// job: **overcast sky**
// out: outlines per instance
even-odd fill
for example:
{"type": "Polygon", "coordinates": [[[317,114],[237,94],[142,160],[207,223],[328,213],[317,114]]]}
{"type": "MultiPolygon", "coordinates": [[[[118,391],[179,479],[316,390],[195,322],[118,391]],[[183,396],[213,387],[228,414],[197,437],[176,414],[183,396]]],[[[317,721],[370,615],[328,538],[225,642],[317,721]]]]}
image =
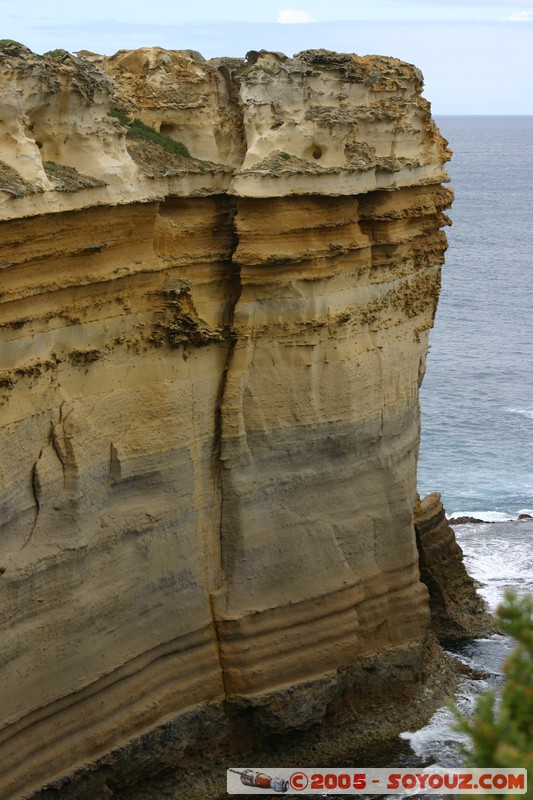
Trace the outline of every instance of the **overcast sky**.
{"type": "Polygon", "coordinates": [[[431,102],[435,114],[533,114],[533,0],[293,0],[280,0],[278,5],[247,0],[148,0],[93,0],[89,3],[68,0],[0,0],[2,19],[1,38],[11,38],[22,42],[38,53],[61,47],[72,52],[82,49],[111,54],[120,49],[156,45],[172,49],[192,49],[200,51],[207,59],[216,56],[243,56],[251,49],[281,50],[290,56],[304,49],[322,47],[340,52],[373,53],[394,56],[416,64],[425,74],[425,95],[431,102]]]}

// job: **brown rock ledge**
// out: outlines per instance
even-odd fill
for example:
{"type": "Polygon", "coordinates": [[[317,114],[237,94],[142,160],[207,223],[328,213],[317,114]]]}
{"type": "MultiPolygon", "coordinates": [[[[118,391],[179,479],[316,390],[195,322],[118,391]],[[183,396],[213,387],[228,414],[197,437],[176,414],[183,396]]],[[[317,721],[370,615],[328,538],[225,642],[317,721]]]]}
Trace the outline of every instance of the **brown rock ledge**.
{"type": "Polygon", "coordinates": [[[474,581],[468,574],[463,562],[463,553],[455,538],[454,532],[447,519],[438,493],[432,493],[416,504],[415,524],[421,579],[428,587],[431,616],[431,626],[441,641],[461,640],[493,633],[497,629],[494,618],[489,614],[485,603],[476,590],[474,581]]]}
{"type": "MultiPolygon", "coordinates": [[[[419,728],[426,723],[434,711],[451,698],[463,671],[461,665],[443,651],[432,632],[428,632],[424,646],[423,662],[415,680],[404,684],[389,685],[386,690],[375,679],[375,685],[347,693],[320,724],[305,730],[262,738],[258,746],[251,746],[254,736],[246,718],[236,718],[232,735],[222,738],[222,712],[213,707],[205,707],[203,715],[164,726],[86,769],[73,773],[66,782],[49,787],[32,795],[31,800],[160,800],[226,800],[226,769],[237,763],[271,769],[293,765],[310,767],[319,765],[340,766],[357,762],[363,765],[378,752],[385,752],[403,730],[419,728]],[[195,737],[190,737],[191,727],[195,728],[195,737]]],[[[369,663],[366,668],[371,675],[372,669],[369,663]]],[[[315,701],[313,691],[308,701],[315,701]]]]}

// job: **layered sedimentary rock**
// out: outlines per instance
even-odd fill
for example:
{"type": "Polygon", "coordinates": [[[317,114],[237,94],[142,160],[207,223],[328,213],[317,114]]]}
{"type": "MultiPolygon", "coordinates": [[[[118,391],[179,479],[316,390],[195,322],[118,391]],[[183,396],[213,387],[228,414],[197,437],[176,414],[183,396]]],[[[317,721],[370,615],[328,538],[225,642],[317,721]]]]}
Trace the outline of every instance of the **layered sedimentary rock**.
{"type": "Polygon", "coordinates": [[[495,630],[495,620],[487,611],[483,601],[476,591],[474,580],[468,574],[463,562],[463,552],[456,540],[454,532],[447,519],[438,493],[431,493],[417,504],[415,514],[415,529],[419,554],[419,561],[421,580],[428,586],[431,615],[431,627],[441,640],[458,640],[482,635],[495,630]]]}
{"type": "Polygon", "coordinates": [[[206,62],[195,53],[148,49],[102,56],[56,52],[42,58],[11,44],[0,53],[2,95],[0,184],[1,506],[0,794],[19,798],[94,762],[119,763],[122,747],[164,739],[176,759],[189,748],[208,749],[236,729],[252,736],[308,726],[367,691],[389,694],[420,676],[429,617],[428,592],[420,579],[413,521],[419,429],[418,396],[437,301],[451,191],[443,187],[448,150],[430,116],[418,69],[394,59],[307,51],[291,59],[270,52],[206,62]],[[168,147],[170,140],[185,144],[181,156],[168,147]]]}

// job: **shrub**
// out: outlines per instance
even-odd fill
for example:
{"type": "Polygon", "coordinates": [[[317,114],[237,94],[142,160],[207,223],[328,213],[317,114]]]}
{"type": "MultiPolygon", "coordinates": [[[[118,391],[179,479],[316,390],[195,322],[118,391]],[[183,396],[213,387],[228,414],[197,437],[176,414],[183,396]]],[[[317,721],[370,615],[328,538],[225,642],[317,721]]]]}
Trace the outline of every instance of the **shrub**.
{"type": "Polygon", "coordinates": [[[137,139],[144,139],[153,142],[174,155],[180,157],[190,157],[190,153],[186,145],[160,133],[137,118],[132,121],[128,115],[120,109],[116,108],[107,113],[108,115],[118,120],[120,124],[127,128],[127,137],[137,139]]]}
{"type": "MultiPolygon", "coordinates": [[[[509,590],[498,611],[501,630],[516,639],[517,644],[504,665],[505,682],[499,700],[491,690],[478,698],[473,716],[468,719],[455,710],[458,730],[465,732],[470,736],[470,746],[465,754],[470,765],[477,767],[527,768],[529,779],[533,778],[533,596],[527,595],[519,598],[509,590]]],[[[533,797],[532,787],[528,789],[527,797],[533,797]]],[[[503,795],[495,796],[501,800],[503,795]]]]}
{"type": "Polygon", "coordinates": [[[108,116],[112,117],[116,119],[125,127],[129,128],[131,121],[127,114],[123,111],[117,108],[115,108],[108,112],[108,116]]]}
{"type": "Polygon", "coordinates": [[[191,157],[188,149],[183,143],[163,135],[144,123],[140,120],[136,118],[129,126],[128,135],[134,138],[140,138],[149,140],[159,145],[167,151],[179,156],[186,157],[191,157]]]}
{"type": "Polygon", "coordinates": [[[3,49],[5,47],[10,47],[25,48],[25,45],[15,40],[7,39],[0,39],[0,49],[3,49]]]}
{"type": "Polygon", "coordinates": [[[50,59],[59,61],[71,56],[69,52],[63,49],[60,48],[52,50],[43,53],[43,57],[50,59]]]}
{"type": "Polygon", "coordinates": [[[0,51],[11,56],[15,56],[22,55],[31,54],[31,50],[23,44],[15,40],[9,39],[0,39],[0,51]]]}

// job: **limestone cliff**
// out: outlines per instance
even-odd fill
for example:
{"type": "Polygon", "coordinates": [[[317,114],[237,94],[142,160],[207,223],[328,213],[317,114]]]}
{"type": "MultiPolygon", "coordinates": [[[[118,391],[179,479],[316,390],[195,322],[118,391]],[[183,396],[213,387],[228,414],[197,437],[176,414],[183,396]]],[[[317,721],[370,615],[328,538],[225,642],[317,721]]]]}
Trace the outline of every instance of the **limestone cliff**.
{"type": "Polygon", "coordinates": [[[0,52],[0,268],[1,569],[0,748],[2,798],[15,800],[94,762],[119,763],[121,747],[163,738],[175,757],[245,729],[250,736],[308,726],[371,690],[385,696],[419,680],[430,613],[426,586],[420,582],[413,520],[419,429],[418,395],[439,291],[450,191],[442,186],[449,150],[432,121],[418,69],[391,58],[308,51],[292,57],[255,51],[245,58],[205,61],[195,53],[145,49],[106,57],[58,52],[39,57],[13,44],[0,52]]]}

